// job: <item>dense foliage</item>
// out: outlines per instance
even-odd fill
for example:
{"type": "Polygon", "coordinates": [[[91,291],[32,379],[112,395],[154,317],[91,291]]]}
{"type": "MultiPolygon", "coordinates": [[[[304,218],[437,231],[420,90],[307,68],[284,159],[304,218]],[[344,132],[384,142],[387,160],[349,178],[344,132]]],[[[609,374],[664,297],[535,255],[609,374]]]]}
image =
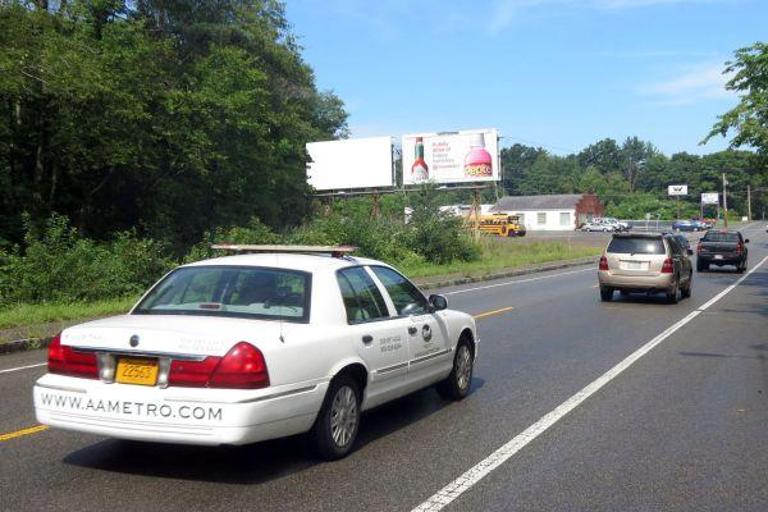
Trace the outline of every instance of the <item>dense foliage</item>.
{"type": "MultiPolygon", "coordinates": [[[[589,146],[577,154],[561,156],[551,154],[544,149],[517,144],[501,150],[505,192],[516,195],[594,192],[607,204],[607,214],[623,218],[643,218],[646,213],[657,214],[663,219],[673,219],[677,214],[677,203],[667,197],[667,186],[674,184],[688,184],[689,195],[681,200],[681,217],[698,216],[700,195],[704,192],[718,192],[722,190],[722,173],[726,173],[729,184],[729,208],[746,215],[747,184],[754,190],[768,185],[768,166],[764,157],[749,151],[727,150],[701,156],[683,152],[667,157],[650,144],[635,137],[626,139],[620,146],[614,139],[605,139],[589,146]]],[[[752,197],[753,216],[760,217],[768,206],[768,197],[755,193],[752,197]]],[[[715,213],[714,207],[704,212],[712,217],[715,213]]]]}
{"type": "Polygon", "coordinates": [[[399,266],[412,267],[427,263],[445,263],[477,259],[479,247],[470,239],[461,219],[438,211],[442,200],[434,188],[426,187],[408,196],[388,196],[382,202],[381,215],[372,217],[370,201],[360,199],[335,202],[326,213],[294,229],[275,232],[255,217],[240,227],[217,228],[204,234],[201,242],[196,244],[181,258],[175,258],[167,245],[148,238],[139,238],[134,231],[122,232],[105,241],[95,241],[84,236],[62,216],[53,214],[40,229],[27,220],[23,249],[17,246],[5,251],[0,250],[0,308],[19,303],[90,301],[138,294],[177,263],[195,261],[217,255],[211,248],[212,243],[353,245],[359,248],[357,254],[387,261],[399,266]],[[406,201],[410,201],[414,209],[411,221],[405,224],[403,212],[406,201]]]}
{"type": "Polygon", "coordinates": [[[737,147],[746,146],[754,148],[763,155],[768,156],[768,43],[758,42],[751,46],[739,49],[735,53],[735,59],[726,63],[725,73],[733,74],[726,86],[726,89],[740,93],[740,101],[737,106],[720,116],[706,140],[717,135],[727,136],[733,130],[732,146],[737,147]]]}
{"type": "Polygon", "coordinates": [[[305,142],[345,136],[347,116],[338,97],[316,89],[313,75],[289,29],[282,4],[276,0],[185,0],[27,1],[19,0],[0,3],[0,242],[20,242],[23,236],[22,212],[28,212],[32,225],[42,226],[53,211],[68,216],[83,234],[108,240],[116,230],[137,229],[142,234],[167,241],[178,251],[198,241],[203,232],[248,222],[255,215],[274,228],[299,224],[308,212],[309,202],[305,174],[305,142]]]}

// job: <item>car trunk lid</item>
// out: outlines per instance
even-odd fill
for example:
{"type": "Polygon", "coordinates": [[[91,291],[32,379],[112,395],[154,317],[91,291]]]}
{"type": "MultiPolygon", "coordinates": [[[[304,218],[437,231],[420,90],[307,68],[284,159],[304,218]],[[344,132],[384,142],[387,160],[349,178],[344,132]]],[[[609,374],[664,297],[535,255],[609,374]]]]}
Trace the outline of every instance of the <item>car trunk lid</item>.
{"type": "Polygon", "coordinates": [[[260,347],[280,345],[281,321],[180,315],[123,315],[90,322],[69,328],[63,331],[61,339],[62,344],[87,349],[113,351],[129,354],[146,355],[146,354],[169,355],[180,354],[194,356],[224,356],[230,348],[240,341],[253,341],[260,347]]]}

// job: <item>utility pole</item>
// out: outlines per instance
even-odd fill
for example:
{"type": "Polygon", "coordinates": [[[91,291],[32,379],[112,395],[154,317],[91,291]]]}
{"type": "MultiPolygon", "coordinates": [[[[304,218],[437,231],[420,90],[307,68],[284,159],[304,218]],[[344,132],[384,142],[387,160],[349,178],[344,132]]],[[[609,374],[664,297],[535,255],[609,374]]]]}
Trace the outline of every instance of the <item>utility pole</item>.
{"type": "Polygon", "coordinates": [[[751,200],[751,189],[750,185],[747,185],[747,208],[748,206],[747,214],[748,220],[750,223],[752,219],[751,200]]]}
{"type": "Polygon", "coordinates": [[[723,192],[723,200],[724,222],[724,228],[727,229],[728,227],[728,218],[727,195],[727,185],[726,174],[722,172],[723,192]]]}

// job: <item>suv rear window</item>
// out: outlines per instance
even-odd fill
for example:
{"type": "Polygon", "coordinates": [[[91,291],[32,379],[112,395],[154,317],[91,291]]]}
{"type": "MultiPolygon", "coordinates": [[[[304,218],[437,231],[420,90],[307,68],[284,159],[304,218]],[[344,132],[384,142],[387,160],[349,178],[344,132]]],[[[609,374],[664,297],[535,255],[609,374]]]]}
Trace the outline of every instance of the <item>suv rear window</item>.
{"type": "Polygon", "coordinates": [[[612,239],[608,247],[607,252],[611,253],[632,254],[664,254],[666,253],[662,238],[654,238],[638,237],[634,238],[626,237],[617,237],[612,239]]]}
{"type": "Polygon", "coordinates": [[[714,242],[737,243],[740,241],[738,233],[724,233],[712,232],[710,231],[704,236],[702,240],[706,242],[714,242]]]}

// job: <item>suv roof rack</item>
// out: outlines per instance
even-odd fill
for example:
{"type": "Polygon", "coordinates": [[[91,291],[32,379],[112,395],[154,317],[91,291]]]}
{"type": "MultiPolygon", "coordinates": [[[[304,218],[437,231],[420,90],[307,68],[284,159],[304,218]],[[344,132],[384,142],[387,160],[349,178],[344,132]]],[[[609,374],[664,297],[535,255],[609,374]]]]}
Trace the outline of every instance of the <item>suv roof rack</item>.
{"type": "Polygon", "coordinates": [[[212,249],[244,253],[290,253],[328,255],[335,258],[342,258],[349,255],[358,249],[354,246],[324,246],[302,245],[260,245],[238,244],[228,244],[215,244],[211,246],[212,249]]]}

